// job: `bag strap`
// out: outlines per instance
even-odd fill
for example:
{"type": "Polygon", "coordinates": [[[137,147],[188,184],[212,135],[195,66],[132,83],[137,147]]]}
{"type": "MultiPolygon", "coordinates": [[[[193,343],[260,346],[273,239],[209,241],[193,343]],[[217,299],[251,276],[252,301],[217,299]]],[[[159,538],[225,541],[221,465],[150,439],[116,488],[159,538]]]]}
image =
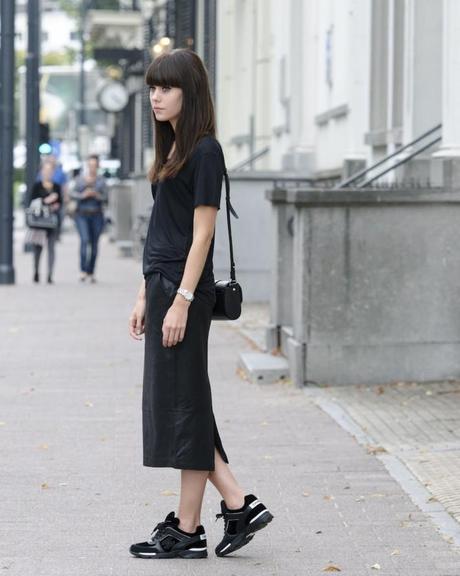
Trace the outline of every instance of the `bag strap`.
{"type": "Polygon", "coordinates": [[[220,148],[222,154],[222,158],[224,166],[224,174],[226,193],[226,208],[227,222],[229,242],[230,260],[230,277],[233,282],[237,281],[236,280],[235,269],[235,265],[233,251],[233,246],[231,228],[231,214],[238,219],[239,217],[232,205],[230,199],[230,185],[229,178],[225,162],[224,154],[220,143],[216,140],[220,148]]]}

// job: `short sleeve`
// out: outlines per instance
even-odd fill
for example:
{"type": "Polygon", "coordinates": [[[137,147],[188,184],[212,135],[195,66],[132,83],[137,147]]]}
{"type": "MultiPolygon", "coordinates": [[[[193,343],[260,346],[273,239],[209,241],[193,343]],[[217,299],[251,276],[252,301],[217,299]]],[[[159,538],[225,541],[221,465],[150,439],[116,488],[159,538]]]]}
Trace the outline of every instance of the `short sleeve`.
{"type": "Polygon", "coordinates": [[[221,157],[218,153],[212,152],[206,152],[197,157],[193,180],[194,190],[194,206],[196,207],[201,205],[212,206],[216,207],[220,210],[220,205],[223,177],[223,162],[221,157]]]}

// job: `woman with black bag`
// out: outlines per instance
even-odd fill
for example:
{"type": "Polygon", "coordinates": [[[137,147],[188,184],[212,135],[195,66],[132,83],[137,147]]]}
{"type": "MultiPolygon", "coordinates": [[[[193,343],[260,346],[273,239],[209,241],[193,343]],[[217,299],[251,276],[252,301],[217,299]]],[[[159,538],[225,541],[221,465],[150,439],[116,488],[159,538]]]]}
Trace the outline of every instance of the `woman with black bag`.
{"type": "MultiPolygon", "coordinates": [[[[129,323],[130,336],[139,341],[145,332],[145,347],[143,401],[143,460],[145,466],[181,469],[181,491],[178,513],[170,512],[164,521],[157,523],[149,540],[130,546],[131,555],[143,558],[203,558],[207,556],[206,534],[200,519],[204,490],[209,479],[222,496],[220,517],[225,519],[224,537],[214,550],[218,556],[225,556],[247,544],[258,530],[265,527],[274,517],[254,495],[245,493],[232,474],[214,417],[208,371],[208,336],[216,300],[216,289],[212,264],[216,215],[219,208],[225,165],[221,148],[215,137],[215,120],[206,71],[199,57],[190,50],[180,49],[158,56],[148,69],[146,77],[154,119],[156,156],[149,174],[154,202],[143,258],[143,279],[129,323]]],[[[231,208],[227,188],[227,210],[231,208]]],[[[232,267],[232,294],[234,287],[234,271],[232,267]]]]}
{"type": "Polygon", "coordinates": [[[40,280],[40,275],[39,271],[41,255],[45,245],[47,246],[48,260],[48,273],[47,280],[48,284],[53,284],[53,275],[55,260],[55,247],[58,234],[57,230],[58,226],[58,219],[57,215],[62,204],[62,195],[61,186],[53,181],[54,167],[53,163],[49,160],[45,160],[42,165],[40,173],[40,179],[34,183],[30,196],[30,204],[39,203],[41,207],[47,209],[50,215],[56,215],[53,221],[49,218],[37,217],[34,222],[28,219],[28,225],[27,242],[33,245],[33,254],[34,270],[33,281],[37,284],[40,280]]]}

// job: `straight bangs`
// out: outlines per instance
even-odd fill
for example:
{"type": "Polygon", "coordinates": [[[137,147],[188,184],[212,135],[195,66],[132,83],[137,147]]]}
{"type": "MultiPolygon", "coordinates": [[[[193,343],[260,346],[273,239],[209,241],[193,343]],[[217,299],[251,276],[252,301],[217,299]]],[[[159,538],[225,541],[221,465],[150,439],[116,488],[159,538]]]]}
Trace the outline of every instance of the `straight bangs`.
{"type": "Polygon", "coordinates": [[[154,86],[167,87],[174,87],[183,88],[184,81],[183,80],[183,73],[174,58],[168,58],[166,53],[157,57],[150,65],[147,71],[145,79],[146,84],[150,87],[154,86]]]}
{"type": "Polygon", "coordinates": [[[215,120],[213,103],[209,88],[207,72],[199,56],[190,49],[177,49],[156,57],[148,68],[145,77],[146,84],[150,87],[172,87],[182,90],[182,105],[174,130],[170,122],[157,120],[152,109],[152,116],[155,134],[155,159],[149,171],[149,179],[153,182],[176,176],[187,161],[201,138],[208,135],[215,138],[215,120]],[[174,142],[175,148],[172,156],[167,158],[174,142]]]}

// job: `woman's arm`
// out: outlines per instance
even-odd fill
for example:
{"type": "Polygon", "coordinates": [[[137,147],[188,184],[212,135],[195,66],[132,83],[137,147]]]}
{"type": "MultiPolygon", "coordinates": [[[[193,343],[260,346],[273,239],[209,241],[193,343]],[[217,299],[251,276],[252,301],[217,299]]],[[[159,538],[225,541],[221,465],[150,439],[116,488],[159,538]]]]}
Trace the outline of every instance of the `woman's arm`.
{"type": "MultiPolygon", "coordinates": [[[[192,292],[194,292],[197,285],[202,274],[214,233],[217,211],[217,207],[200,205],[194,211],[193,238],[192,245],[188,254],[185,267],[180,286],[192,292]]],[[[168,347],[172,346],[182,341],[184,337],[188,313],[190,302],[186,301],[180,294],[177,294],[164,319],[163,326],[163,346],[168,347]]]]}
{"type": "Polygon", "coordinates": [[[69,197],[74,200],[82,200],[83,197],[83,193],[86,187],[86,184],[83,179],[79,177],[80,178],[77,178],[74,185],[70,191],[69,192],[69,197]]]}
{"type": "Polygon", "coordinates": [[[138,293],[137,299],[129,320],[129,332],[132,338],[136,340],[142,340],[142,336],[141,336],[144,332],[145,306],[145,279],[143,279],[140,286],[138,293]]]}
{"type": "Polygon", "coordinates": [[[105,204],[108,202],[108,197],[107,184],[104,178],[100,177],[98,184],[96,188],[96,199],[100,201],[105,204]]]}

